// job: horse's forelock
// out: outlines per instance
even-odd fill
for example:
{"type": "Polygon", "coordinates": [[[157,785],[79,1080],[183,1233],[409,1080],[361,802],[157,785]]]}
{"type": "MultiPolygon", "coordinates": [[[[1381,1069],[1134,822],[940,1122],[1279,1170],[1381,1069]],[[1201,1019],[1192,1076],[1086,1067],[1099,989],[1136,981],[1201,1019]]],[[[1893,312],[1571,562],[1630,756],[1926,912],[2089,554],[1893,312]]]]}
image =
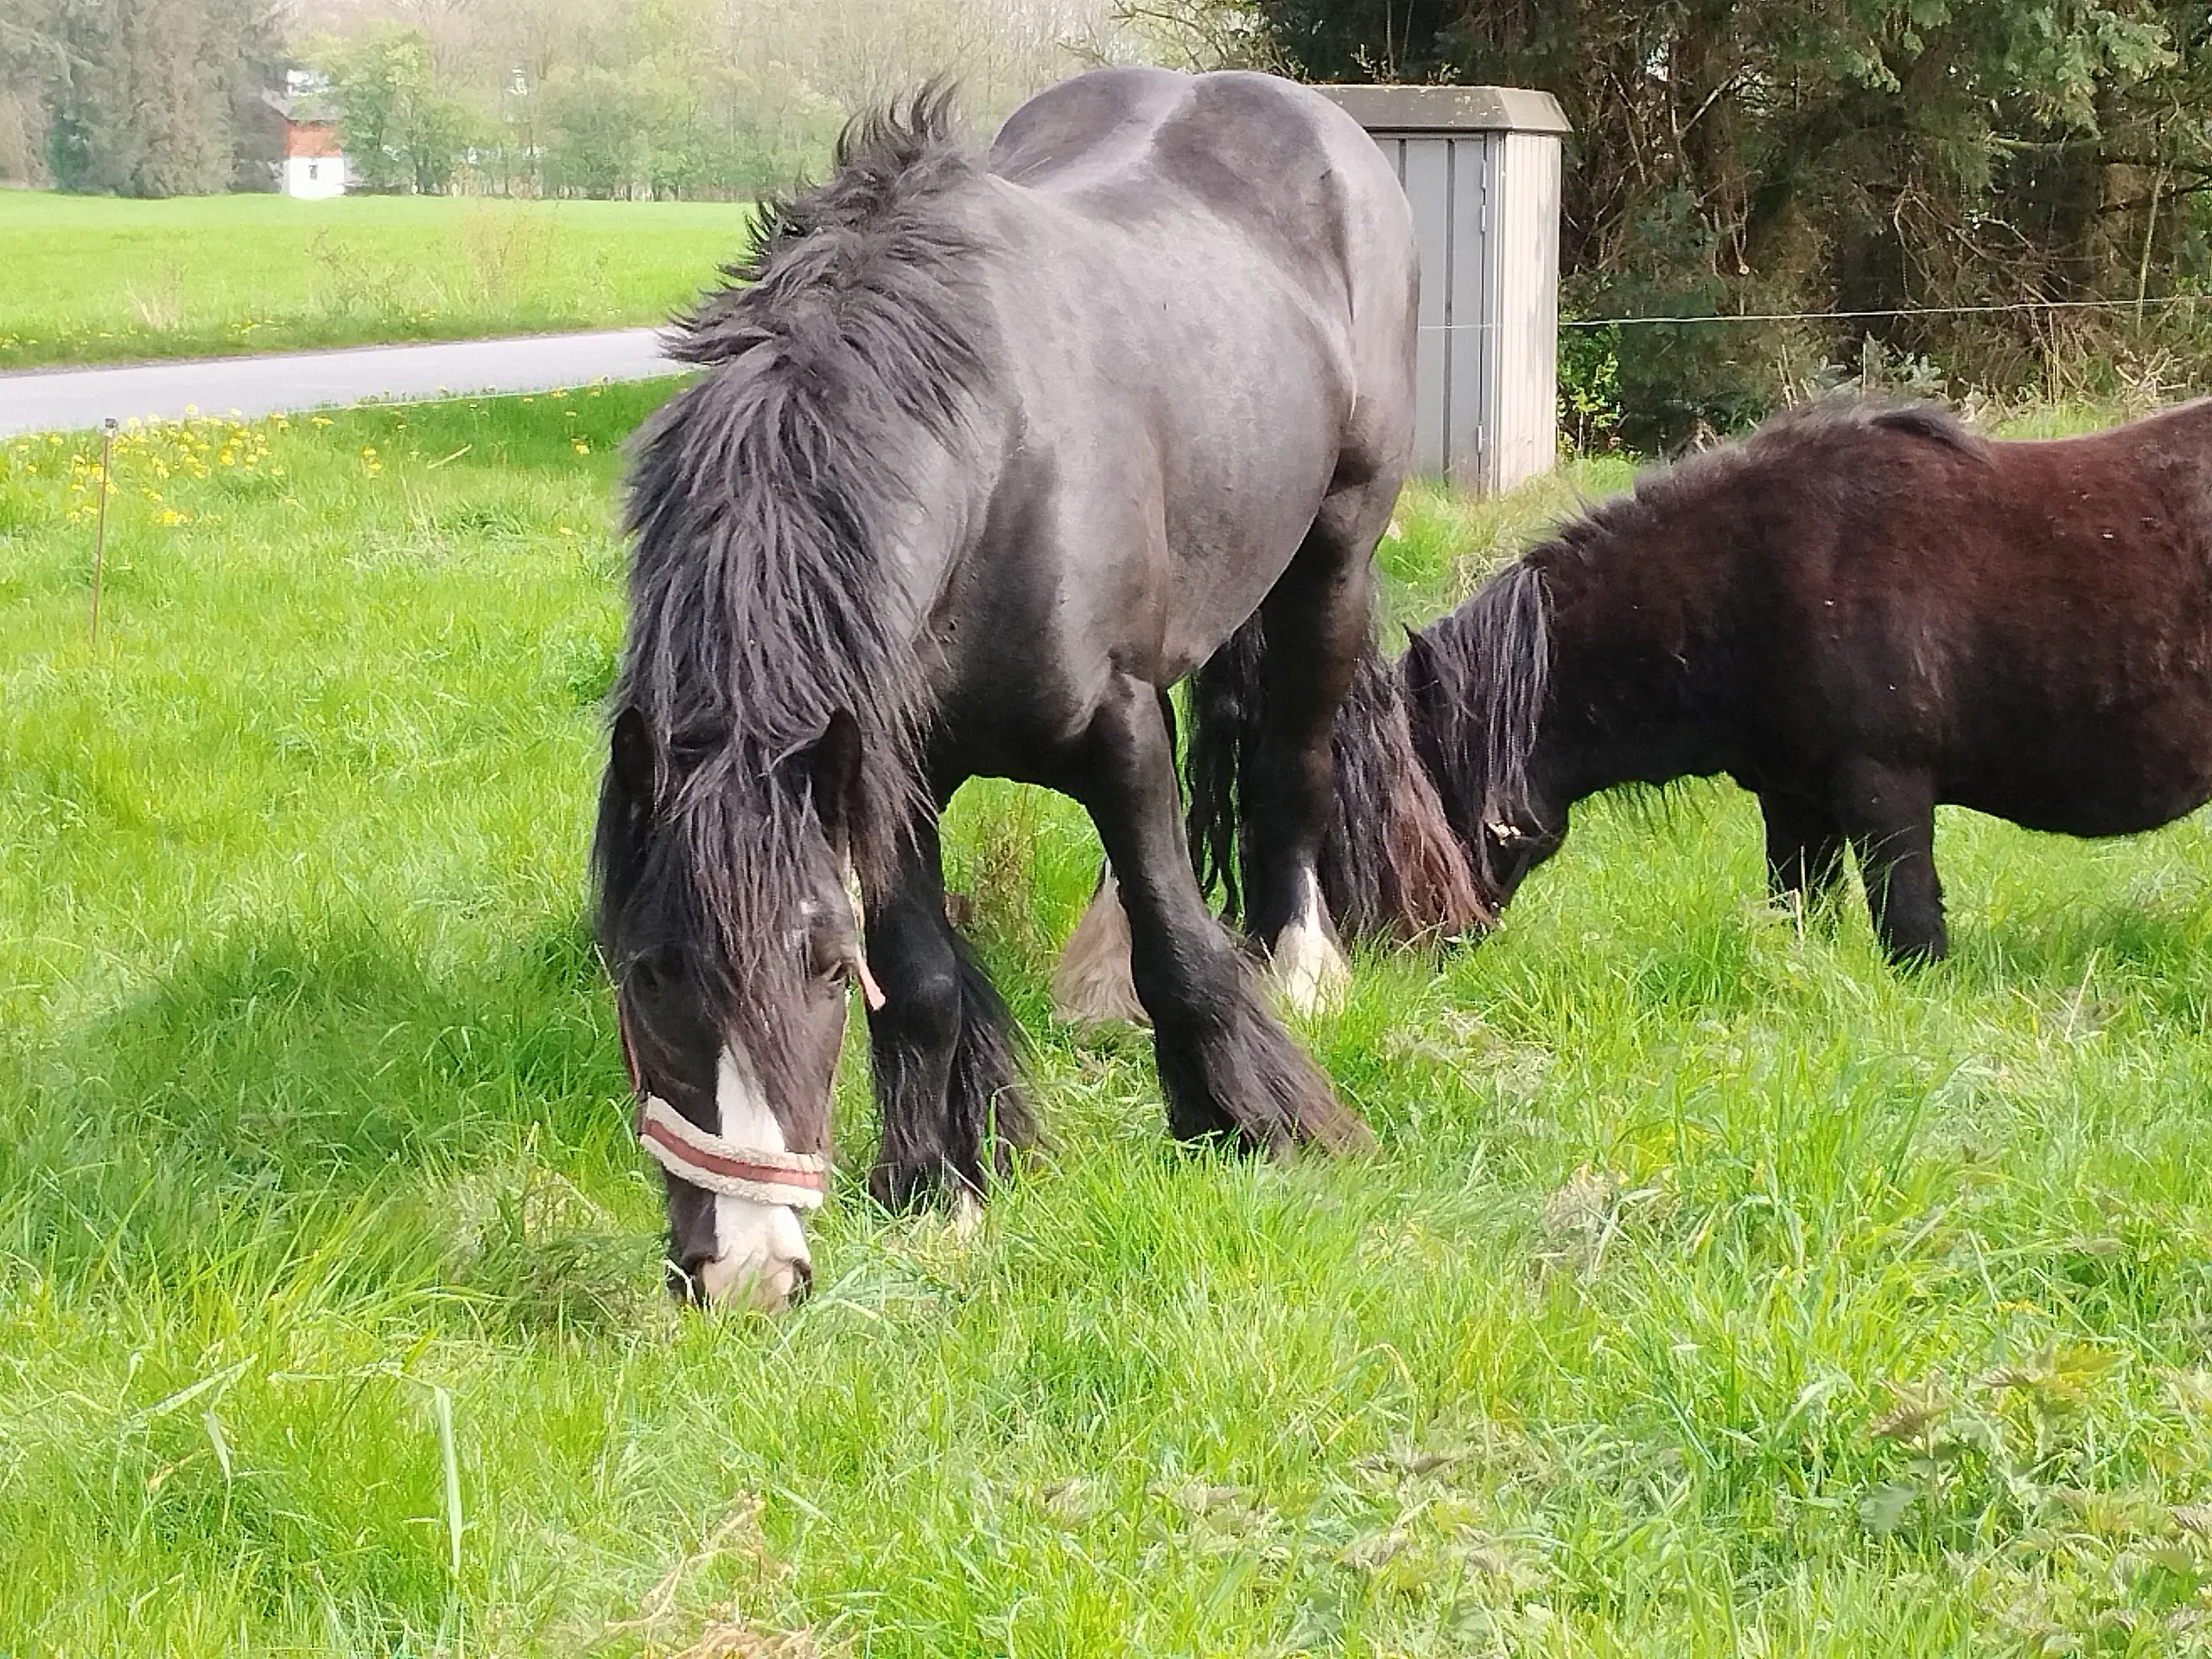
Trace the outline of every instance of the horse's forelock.
{"type": "Polygon", "coordinates": [[[743,1053],[773,1099],[799,1104],[790,1084],[795,1058],[782,1041],[805,986],[809,963],[793,944],[794,930],[802,925],[801,904],[817,882],[827,842],[810,801],[785,768],[760,776],[753,788],[703,785],[696,778],[676,779],[665,805],[643,830],[628,822],[632,809],[612,775],[605,790],[594,857],[600,876],[601,936],[619,987],[639,957],[661,952],[674,957],[726,1044],[743,1053]]]}
{"type": "Polygon", "coordinates": [[[1531,557],[1522,557],[1492,575],[1465,604],[1422,632],[1407,689],[1417,737],[1446,771],[1439,782],[1469,838],[1478,841],[1484,823],[1501,823],[1520,830],[1537,829],[1528,770],[1536,746],[1550,670],[1549,601],[1542,571],[1531,557]]]}

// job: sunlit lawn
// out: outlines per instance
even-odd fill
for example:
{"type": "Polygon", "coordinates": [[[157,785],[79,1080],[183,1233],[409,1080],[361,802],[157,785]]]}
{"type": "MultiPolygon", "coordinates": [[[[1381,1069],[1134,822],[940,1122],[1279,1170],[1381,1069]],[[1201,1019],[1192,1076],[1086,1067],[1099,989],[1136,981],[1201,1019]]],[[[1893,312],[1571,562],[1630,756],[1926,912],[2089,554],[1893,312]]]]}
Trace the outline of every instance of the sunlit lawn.
{"type": "Polygon", "coordinates": [[[751,209],[746,204],[504,200],[472,198],[352,198],[305,202],[266,194],[147,202],[0,189],[0,367],[658,323],[696,295],[738,251],[751,209]]]}

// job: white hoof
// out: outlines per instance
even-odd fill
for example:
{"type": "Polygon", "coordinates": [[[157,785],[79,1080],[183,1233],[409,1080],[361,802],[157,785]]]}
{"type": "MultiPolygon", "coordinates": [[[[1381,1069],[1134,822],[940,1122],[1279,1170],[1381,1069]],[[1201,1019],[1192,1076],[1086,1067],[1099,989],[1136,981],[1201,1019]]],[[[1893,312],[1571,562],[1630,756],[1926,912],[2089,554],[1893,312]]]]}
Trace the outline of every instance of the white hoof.
{"type": "Polygon", "coordinates": [[[1282,935],[1271,964],[1283,998],[1293,1012],[1302,1016],[1341,1007],[1349,991],[1351,975],[1349,963],[1336,945],[1325,936],[1312,933],[1294,925],[1282,935]]]}
{"type": "Polygon", "coordinates": [[[950,1230],[955,1239],[963,1243],[972,1239],[982,1228],[984,1218],[983,1205],[978,1195],[963,1185],[954,1198],[950,1219],[950,1230]]]}
{"type": "Polygon", "coordinates": [[[1286,1003],[1293,1012],[1302,1016],[1342,1006],[1351,984],[1351,967],[1333,937],[1315,881],[1309,874],[1306,905],[1300,915],[1279,934],[1271,954],[1271,967],[1286,1003]]]}

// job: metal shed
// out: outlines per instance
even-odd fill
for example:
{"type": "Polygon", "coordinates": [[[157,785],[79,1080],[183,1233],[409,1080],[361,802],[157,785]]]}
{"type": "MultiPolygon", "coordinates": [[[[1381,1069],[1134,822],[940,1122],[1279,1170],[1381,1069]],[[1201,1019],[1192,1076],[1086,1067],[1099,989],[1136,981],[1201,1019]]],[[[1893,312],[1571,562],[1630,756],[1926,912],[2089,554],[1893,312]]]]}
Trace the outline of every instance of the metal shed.
{"type": "Polygon", "coordinates": [[[1363,124],[1390,159],[1414,207],[1421,267],[1415,465],[1417,472],[1486,492],[1502,490],[1549,470],[1556,459],[1557,290],[1562,136],[1571,130],[1556,100],[1547,92],[1494,86],[1344,85],[1317,87],[1363,124]]]}

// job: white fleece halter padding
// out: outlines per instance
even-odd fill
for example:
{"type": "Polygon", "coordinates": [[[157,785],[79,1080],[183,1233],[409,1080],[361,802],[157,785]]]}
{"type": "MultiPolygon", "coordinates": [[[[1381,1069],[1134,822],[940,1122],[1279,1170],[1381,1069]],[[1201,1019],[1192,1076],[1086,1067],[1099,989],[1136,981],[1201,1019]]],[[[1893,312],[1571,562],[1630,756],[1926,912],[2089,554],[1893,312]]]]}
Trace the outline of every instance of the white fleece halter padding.
{"type": "Polygon", "coordinates": [[[703,1190],[759,1203],[810,1211],[823,1204],[829,1160],[824,1156],[747,1147],[698,1128],[658,1096],[646,1096],[639,1116],[639,1141],[644,1149],[673,1175],[703,1190]]]}

